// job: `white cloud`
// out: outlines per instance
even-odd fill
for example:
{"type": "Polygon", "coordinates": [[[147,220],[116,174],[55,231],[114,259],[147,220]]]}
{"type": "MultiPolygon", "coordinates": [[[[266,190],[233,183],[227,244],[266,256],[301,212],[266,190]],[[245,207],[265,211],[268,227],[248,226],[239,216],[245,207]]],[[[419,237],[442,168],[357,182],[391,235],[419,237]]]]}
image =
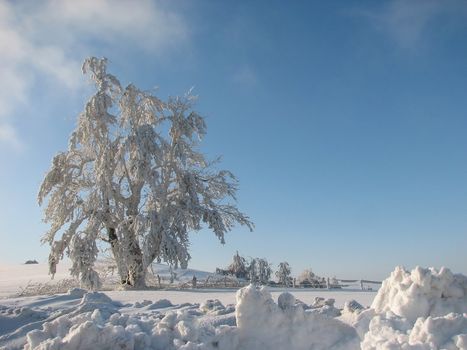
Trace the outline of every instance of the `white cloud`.
{"type": "Polygon", "coordinates": [[[19,2],[0,0],[0,140],[17,149],[20,142],[13,127],[14,120],[11,116],[19,105],[27,100],[32,85],[39,75],[44,75],[65,88],[72,90],[79,89],[82,83],[80,69],[81,59],[92,51],[92,45],[105,45],[109,47],[136,48],[157,55],[163,55],[187,40],[187,28],[182,16],[161,6],[158,2],[146,0],[136,2],[128,0],[52,0],[19,2]]]}
{"type": "Polygon", "coordinates": [[[389,2],[383,2],[381,7],[377,10],[371,11],[359,11],[359,14],[369,19],[375,28],[387,34],[403,49],[415,49],[419,44],[431,22],[441,15],[446,14],[467,14],[467,3],[462,0],[447,0],[443,1],[435,0],[393,0],[389,2]]]}
{"type": "Polygon", "coordinates": [[[8,145],[10,149],[11,148],[16,151],[20,151],[24,148],[24,144],[20,141],[16,132],[12,127],[11,125],[7,124],[0,124],[0,147],[1,149],[4,145],[8,145]]]}
{"type": "Polygon", "coordinates": [[[381,28],[389,33],[402,46],[406,48],[413,47],[420,39],[422,34],[429,22],[439,11],[441,2],[430,0],[425,0],[405,1],[398,0],[390,2],[385,12],[374,18],[381,28]]]}
{"type": "Polygon", "coordinates": [[[71,45],[77,41],[77,37],[82,36],[111,44],[117,44],[123,41],[132,40],[132,43],[142,48],[155,52],[169,48],[186,39],[187,33],[186,25],[179,15],[163,8],[154,1],[146,0],[141,1],[121,0],[48,0],[46,6],[35,13],[34,19],[38,24],[50,27],[50,23],[57,27],[66,30],[58,35],[58,39],[71,45]]]}

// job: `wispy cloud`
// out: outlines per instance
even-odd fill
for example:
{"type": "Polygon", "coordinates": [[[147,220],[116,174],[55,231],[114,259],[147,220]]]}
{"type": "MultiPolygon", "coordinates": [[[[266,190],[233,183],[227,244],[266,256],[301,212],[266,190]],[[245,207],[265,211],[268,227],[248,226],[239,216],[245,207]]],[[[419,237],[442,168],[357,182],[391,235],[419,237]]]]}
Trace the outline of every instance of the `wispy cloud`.
{"type": "Polygon", "coordinates": [[[439,17],[445,14],[460,14],[467,15],[467,2],[460,0],[447,0],[443,1],[435,0],[393,0],[388,2],[377,3],[382,5],[376,9],[370,10],[359,10],[357,13],[370,21],[374,28],[383,32],[391,38],[403,49],[412,49],[417,48],[426,33],[431,23],[439,17]]]}
{"type": "Polygon", "coordinates": [[[251,66],[247,65],[243,65],[234,73],[233,77],[233,81],[239,84],[250,87],[254,86],[258,84],[258,77],[256,73],[252,68],[251,66]]]}
{"type": "Polygon", "coordinates": [[[22,142],[20,140],[16,132],[11,125],[7,124],[1,124],[0,122],[0,142],[3,143],[8,144],[12,149],[16,151],[20,151],[22,150],[24,146],[22,142]]]}
{"type": "Polygon", "coordinates": [[[13,126],[14,122],[12,116],[19,105],[27,101],[32,85],[39,75],[45,75],[64,88],[75,90],[81,87],[80,64],[82,57],[92,51],[93,45],[137,48],[161,56],[186,41],[188,34],[187,26],[181,15],[161,6],[158,2],[146,0],[136,2],[128,0],[52,0],[19,2],[0,0],[0,143],[19,149],[21,141],[13,126]]]}

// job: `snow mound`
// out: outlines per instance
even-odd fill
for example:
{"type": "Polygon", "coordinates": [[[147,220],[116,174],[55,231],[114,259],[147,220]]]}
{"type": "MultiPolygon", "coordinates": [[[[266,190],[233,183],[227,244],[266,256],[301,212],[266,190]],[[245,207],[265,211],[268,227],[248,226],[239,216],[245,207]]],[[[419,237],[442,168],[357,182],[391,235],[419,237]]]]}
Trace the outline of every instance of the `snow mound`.
{"type": "Polygon", "coordinates": [[[362,344],[362,349],[366,350],[375,349],[433,350],[442,349],[467,349],[467,314],[459,314],[451,313],[445,316],[439,317],[434,317],[430,316],[426,318],[421,317],[413,324],[406,319],[389,312],[384,315],[376,315],[371,321],[369,325],[369,330],[365,335],[362,344]]]}
{"type": "Polygon", "coordinates": [[[135,302],[134,307],[137,308],[141,308],[152,304],[153,303],[149,300],[144,300],[141,302],[135,302]]]}
{"type": "Polygon", "coordinates": [[[389,311],[414,323],[418,317],[438,316],[442,316],[451,312],[460,313],[467,313],[467,277],[459,274],[454,275],[448,268],[441,268],[439,271],[433,268],[425,269],[417,267],[410,272],[401,267],[397,267],[391,274],[389,278],[384,281],[373,302],[372,307],[378,313],[389,311]]]}
{"type": "Polygon", "coordinates": [[[354,328],[325,315],[305,311],[301,306],[295,306],[295,299],[288,293],[279,297],[280,305],[276,304],[268,291],[264,288],[258,289],[251,285],[237,291],[237,303],[236,314],[239,337],[239,349],[289,349],[293,350],[310,349],[318,350],[331,349],[335,350],[342,349],[359,349],[360,340],[354,328]]]}
{"type": "Polygon", "coordinates": [[[410,272],[398,266],[384,282],[371,306],[376,314],[369,323],[369,331],[365,334],[362,344],[363,350],[377,349],[467,349],[467,277],[462,275],[455,275],[448,269],[442,267],[439,271],[433,268],[425,269],[418,267],[410,272]]]}
{"type": "Polygon", "coordinates": [[[279,304],[275,303],[267,290],[249,286],[237,292],[237,306],[235,315],[237,327],[229,325],[233,323],[231,315],[222,315],[226,309],[218,300],[209,300],[195,309],[169,311],[162,317],[156,314],[147,314],[143,317],[136,315],[122,315],[114,302],[102,293],[86,293],[77,308],[73,311],[44,323],[41,330],[34,330],[28,333],[25,349],[130,349],[196,349],[251,350],[272,348],[297,350],[308,349],[358,349],[360,340],[354,329],[337,320],[323,315],[307,312],[300,306],[295,306],[295,298],[289,293],[282,294],[279,298],[279,304]],[[199,322],[201,313],[207,317],[218,317],[216,322],[199,322]]]}
{"type": "Polygon", "coordinates": [[[89,292],[91,293],[87,293],[82,296],[81,305],[88,304],[111,304],[113,303],[112,299],[105,294],[104,293],[96,292],[89,292]]]}
{"type": "Polygon", "coordinates": [[[161,299],[153,303],[151,303],[148,307],[148,309],[152,310],[154,309],[158,309],[172,307],[173,305],[169,300],[165,299],[161,299]]]}
{"type": "Polygon", "coordinates": [[[114,301],[103,293],[93,292],[84,294],[79,305],[74,309],[44,323],[41,330],[34,330],[28,333],[26,338],[27,342],[24,348],[28,350],[37,349],[77,349],[146,349],[151,343],[149,337],[154,322],[149,316],[143,319],[120,314],[119,309],[123,304],[114,301]]]}
{"type": "Polygon", "coordinates": [[[296,300],[294,296],[291,293],[287,292],[283,292],[278,298],[278,305],[280,309],[285,310],[293,308],[295,306],[296,300]]]}
{"type": "Polygon", "coordinates": [[[447,349],[467,349],[467,314],[462,315],[452,313],[442,317],[429,317],[426,319],[419,318],[415,324],[410,334],[409,343],[415,344],[418,343],[429,344],[432,349],[438,348],[447,349]]]}
{"type": "Polygon", "coordinates": [[[135,345],[135,335],[130,331],[119,325],[115,326],[109,323],[104,323],[103,317],[98,309],[93,311],[75,316],[70,318],[66,315],[59,317],[53,321],[44,323],[43,330],[35,330],[27,334],[27,342],[25,349],[91,349],[133,349],[135,345]]]}
{"type": "Polygon", "coordinates": [[[213,299],[215,300],[208,300],[200,305],[200,310],[207,314],[214,315],[222,315],[234,312],[234,308],[230,306],[226,307],[217,299],[213,299]]]}
{"type": "MultiPolygon", "coordinates": [[[[129,307],[114,301],[105,294],[96,292],[84,294],[79,304],[71,304],[69,309],[47,315],[28,308],[16,308],[0,307],[0,322],[15,322],[21,326],[26,318],[37,319],[34,330],[27,332],[25,349],[33,350],[60,349],[91,349],[220,350],[252,350],[275,349],[302,350],[355,350],[399,349],[404,350],[467,349],[467,304],[466,295],[467,277],[453,274],[446,268],[441,270],[416,268],[412,272],[397,267],[389,278],[384,282],[371,308],[365,309],[354,300],[346,303],[343,310],[336,309],[333,299],[317,298],[311,306],[304,305],[289,292],[282,293],[275,302],[266,288],[258,288],[252,285],[240,289],[236,294],[237,304],[224,306],[218,299],[212,299],[200,304],[183,304],[173,305],[167,298],[156,301],[144,300],[129,307]]],[[[82,292],[76,291],[70,294],[78,296],[82,292]]]]}

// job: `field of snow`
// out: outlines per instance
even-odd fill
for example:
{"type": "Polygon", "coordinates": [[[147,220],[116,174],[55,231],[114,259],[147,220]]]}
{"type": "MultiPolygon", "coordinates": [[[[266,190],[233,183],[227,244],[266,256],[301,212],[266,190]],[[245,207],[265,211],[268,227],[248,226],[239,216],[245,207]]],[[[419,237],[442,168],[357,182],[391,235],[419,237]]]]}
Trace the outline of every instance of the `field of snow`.
{"type": "MultiPolygon", "coordinates": [[[[71,266],[70,262],[66,260],[57,265],[57,271],[53,281],[48,273],[48,264],[44,263],[34,264],[0,264],[0,299],[19,294],[25,287],[36,284],[44,284],[53,285],[59,282],[70,280],[69,270],[71,266]]],[[[215,274],[194,269],[172,269],[176,276],[174,285],[179,285],[185,283],[190,283],[194,275],[199,281],[204,280],[210,276],[212,278],[216,276],[215,274]]],[[[159,275],[163,284],[169,282],[170,278],[170,269],[168,265],[154,263],[152,270],[155,275],[159,275]]],[[[112,275],[109,273],[104,279],[104,285],[114,288],[117,281],[117,275],[112,275]]],[[[97,270],[103,273],[104,265],[102,262],[102,266],[97,270]]],[[[153,277],[154,281],[157,278],[153,277]]],[[[234,295],[231,299],[234,300],[234,295]]]]}
{"type": "MultiPolygon", "coordinates": [[[[32,264],[26,265],[0,264],[0,299],[17,294],[23,288],[32,283],[47,283],[51,282],[51,277],[48,273],[48,268],[47,264],[42,263],[40,264],[32,264]]],[[[59,264],[57,267],[57,272],[54,279],[56,281],[70,278],[69,273],[70,264],[59,264]]]]}
{"type": "MultiPolygon", "coordinates": [[[[289,349],[296,350],[321,349],[467,349],[467,276],[453,274],[447,269],[438,270],[417,268],[409,272],[397,267],[377,293],[360,291],[334,291],[295,289],[289,291],[248,286],[238,290],[221,289],[118,291],[88,293],[76,287],[65,294],[0,299],[0,347],[34,349],[222,349],[230,350],[289,349]]],[[[5,271],[1,276],[2,289],[8,284],[5,271]]],[[[11,284],[28,279],[18,276],[11,284]]]]}

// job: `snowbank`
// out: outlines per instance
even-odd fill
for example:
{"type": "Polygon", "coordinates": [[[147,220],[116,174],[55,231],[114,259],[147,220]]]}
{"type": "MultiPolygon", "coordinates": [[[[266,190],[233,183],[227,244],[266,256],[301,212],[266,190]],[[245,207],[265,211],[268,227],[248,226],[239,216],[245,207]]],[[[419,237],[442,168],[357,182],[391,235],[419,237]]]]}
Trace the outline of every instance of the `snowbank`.
{"type": "Polygon", "coordinates": [[[359,349],[360,341],[355,329],[335,319],[319,313],[307,312],[299,305],[295,305],[295,299],[291,293],[283,293],[275,304],[269,292],[264,288],[259,289],[249,286],[240,290],[237,295],[237,307],[236,314],[238,331],[239,347],[234,349],[292,349],[296,350],[307,349],[313,349],[318,350],[323,349],[359,349]]]}
{"type": "Polygon", "coordinates": [[[467,313],[467,277],[459,274],[455,275],[447,268],[441,268],[439,271],[433,268],[427,269],[417,267],[410,272],[401,267],[397,267],[390,277],[384,281],[371,307],[378,313],[390,311],[399,316],[407,319],[413,323],[418,317],[442,316],[452,312],[461,313],[467,313]]]}
{"type": "Polygon", "coordinates": [[[20,305],[16,299],[9,307],[0,305],[0,347],[33,349],[140,349],[173,350],[178,349],[219,350],[247,350],[278,349],[305,350],[402,349],[406,350],[467,349],[467,277],[453,274],[447,269],[438,270],[417,268],[410,272],[397,267],[389,278],[384,282],[371,307],[367,309],[355,300],[347,302],[342,310],[335,307],[333,299],[316,298],[309,306],[287,292],[280,294],[276,303],[266,288],[257,288],[251,285],[238,291],[236,295],[236,305],[225,305],[218,299],[210,299],[201,304],[193,303],[173,304],[173,300],[163,299],[153,301],[146,297],[143,301],[121,304],[103,293],[88,293],[79,289],[71,290],[68,295],[34,299],[32,303],[20,305]],[[64,306],[50,310],[51,302],[56,304],[60,299],[64,306]],[[12,331],[18,325],[21,331],[12,331]]]}
{"type": "MultiPolygon", "coordinates": [[[[236,325],[231,325],[228,317],[215,319],[235,311],[232,307],[225,307],[217,300],[209,300],[201,305],[188,305],[177,311],[171,311],[162,316],[158,312],[146,314],[142,317],[137,314],[132,316],[121,314],[118,310],[122,305],[113,301],[104,294],[95,292],[84,294],[77,308],[71,312],[44,323],[41,330],[33,330],[27,334],[26,349],[112,349],[116,348],[133,349],[222,349],[229,350],[246,349],[285,348],[297,350],[306,349],[358,349],[360,340],[353,328],[337,320],[320,313],[306,311],[290,293],[282,293],[277,305],[265,288],[258,289],[253,286],[242,288],[237,294],[237,305],[235,313],[236,325]],[[219,320],[225,320],[224,324],[219,320]]],[[[166,301],[152,303],[145,301],[134,305],[138,309],[154,310],[153,305],[170,306],[166,301]]]]}
{"type": "Polygon", "coordinates": [[[384,281],[372,305],[376,315],[372,318],[362,344],[362,349],[391,349],[395,348],[412,349],[467,349],[467,277],[459,274],[455,275],[448,269],[444,268],[437,270],[432,268],[426,269],[418,267],[410,272],[398,266],[390,277],[384,281]]]}

